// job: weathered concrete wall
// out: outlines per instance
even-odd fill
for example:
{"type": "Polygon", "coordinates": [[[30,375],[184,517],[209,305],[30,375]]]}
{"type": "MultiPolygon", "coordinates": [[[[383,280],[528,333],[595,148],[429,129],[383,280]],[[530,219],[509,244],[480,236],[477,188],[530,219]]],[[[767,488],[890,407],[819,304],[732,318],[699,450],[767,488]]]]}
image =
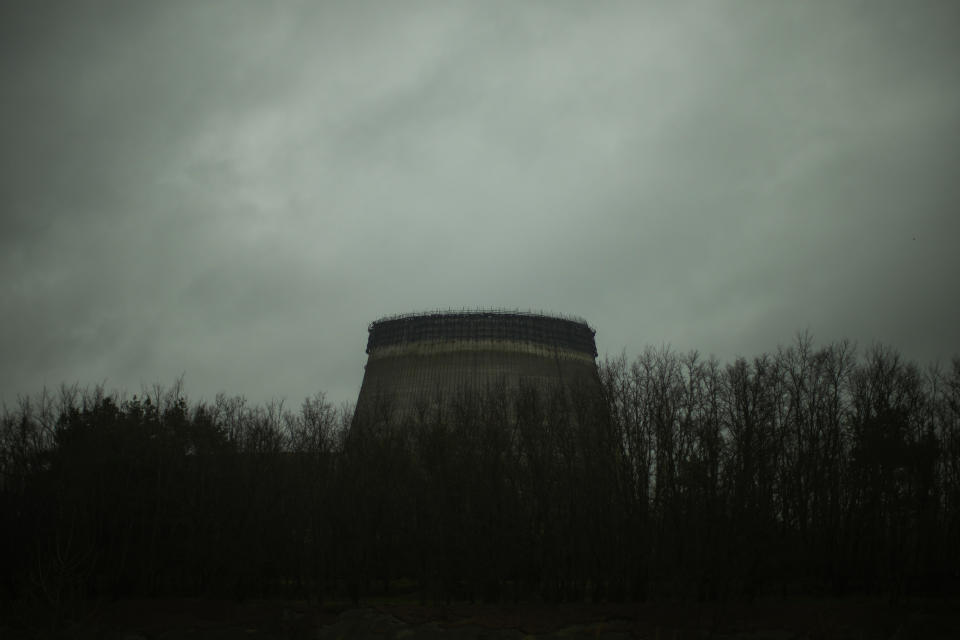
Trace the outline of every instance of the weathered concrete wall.
{"type": "Polygon", "coordinates": [[[439,314],[393,318],[371,324],[367,350],[369,355],[357,407],[357,415],[367,415],[377,407],[390,410],[397,417],[413,415],[424,408],[435,408],[465,392],[482,394],[498,388],[513,393],[523,385],[545,390],[561,385],[569,387],[597,384],[596,351],[592,329],[583,321],[528,314],[482,312],[475,314],[439,314]]]}

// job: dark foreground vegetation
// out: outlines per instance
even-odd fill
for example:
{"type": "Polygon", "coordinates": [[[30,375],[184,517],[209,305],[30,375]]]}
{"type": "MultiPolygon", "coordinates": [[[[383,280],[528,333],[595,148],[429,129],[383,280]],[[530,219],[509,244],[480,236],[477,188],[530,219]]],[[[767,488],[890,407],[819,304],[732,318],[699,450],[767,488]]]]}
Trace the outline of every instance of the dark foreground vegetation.
{"type": "Polygon", "coordinates": [[[219,396],[212,402],[189,403],[179,384],[129,397],[73,386],[40,393],[3,410],[0,439],[0,599],[48,609],[56,618],[89,598],[186,597],[355,599],[393,594],[440,604],[454,599],[499,602],[739,601],[759,596],[860,595],[890,599],[957,594],[960,579],[960,358],[944,368],[920,368],[881,346],[858,355],[847,342],[818,347],[802,335],[788,349],[727,365],[665,350],[648,350],[631,362],[621,356],[600,363],[601,393],[539,395],[534,389],[452,397],[444,410],[426,409],[414,418],[399,419],[387,408],[354,419],[350,407],[335,408],[320,395],[289,411],[279,403],[253,407],[241,398],[219,396]]]}

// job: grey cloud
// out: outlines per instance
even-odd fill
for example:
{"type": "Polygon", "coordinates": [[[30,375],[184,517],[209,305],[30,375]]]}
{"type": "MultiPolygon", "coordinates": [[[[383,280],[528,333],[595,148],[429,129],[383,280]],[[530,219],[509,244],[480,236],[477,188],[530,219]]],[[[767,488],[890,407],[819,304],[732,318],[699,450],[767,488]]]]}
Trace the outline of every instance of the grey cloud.
{"type": "Polygon", "coordinates": [[[0,294],[3,298],[0,381],[3,401],[59,381],[102,381],[130,389],[185,374],[188,390],[208,398],[221,389],[260,400],[283,394],[295,402],[321,388],[337,400],[352,400],[361,378],[366,324],[380,315],[419,309],[489,305],[583,314],[597,329],[601,353],[667,343],[728,358],[767,351],[806,328],[820,339],[882,340],[923,361],[960,352],[954,274],[959,272],[956,174],[960,173],[957,8],[951,3],[679,3],[675,4],[483,3],[92,3],[6,4],[0,24],[0,131],[5,141],[0,156],[0,294]]]}

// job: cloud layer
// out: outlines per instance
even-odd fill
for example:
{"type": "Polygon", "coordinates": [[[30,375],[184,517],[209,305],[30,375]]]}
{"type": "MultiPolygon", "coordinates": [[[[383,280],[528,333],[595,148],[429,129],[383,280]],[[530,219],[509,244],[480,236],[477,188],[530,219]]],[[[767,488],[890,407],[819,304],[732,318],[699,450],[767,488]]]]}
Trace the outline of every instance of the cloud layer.
{"type": "Polygon", "coordinates": [[[209,398],[218,391],[297,402],[319,389],[344,402],[355,397],[362,376],[367,323],[381,315],[432,308],[494,306],[581,314],[596,328],[600,353],[664,344],[730,357],[767,352],[805,328],[823,342],[847,336],[863,345],[882,340],[923,363],[960,353],[958,174],[960,170],[960,18],[956,3],[554,3],[192,3],[6,3],[0,16],[0,214],[5,232],[0,235],[0,392],[4,401],[66,380],[131,390],[182,374],[192,396],[209,398]]]}

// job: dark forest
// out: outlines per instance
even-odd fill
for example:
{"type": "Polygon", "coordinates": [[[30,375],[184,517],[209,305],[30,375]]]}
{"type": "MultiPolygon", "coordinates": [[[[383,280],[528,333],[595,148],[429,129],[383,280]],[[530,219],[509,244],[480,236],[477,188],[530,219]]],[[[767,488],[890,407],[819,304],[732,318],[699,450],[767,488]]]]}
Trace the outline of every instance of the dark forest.
{"type": "Polygon", "coordinates": [[[211,402],[190,402],[180,382],[129,396],[74,385],[41,392],[3,410],[0,440],[0,598],[34,603],[62,616],[83,599],[99,597],[215,595],[236,598],[271,596],[362,599],[375,594],[402,593],[423,601],[570,602],[749,599],[769,595],[876,595],[895,601],[909,596],[957,594],[960,584],[960,357],[948,365],[921,367],[882,345],[859,351],[846,341],[819,347],[804,334],[775,353],[727,364],[666,349],[648,349],[632,361],[623,355],[599,362],[601,393],[539,393],[533,388],[456,397],[411,419],[395,419],[388,407],[362,418],[318,395],[291,409],[278,402],[255,407],[240,397],[218,396],[211,402]]]}

